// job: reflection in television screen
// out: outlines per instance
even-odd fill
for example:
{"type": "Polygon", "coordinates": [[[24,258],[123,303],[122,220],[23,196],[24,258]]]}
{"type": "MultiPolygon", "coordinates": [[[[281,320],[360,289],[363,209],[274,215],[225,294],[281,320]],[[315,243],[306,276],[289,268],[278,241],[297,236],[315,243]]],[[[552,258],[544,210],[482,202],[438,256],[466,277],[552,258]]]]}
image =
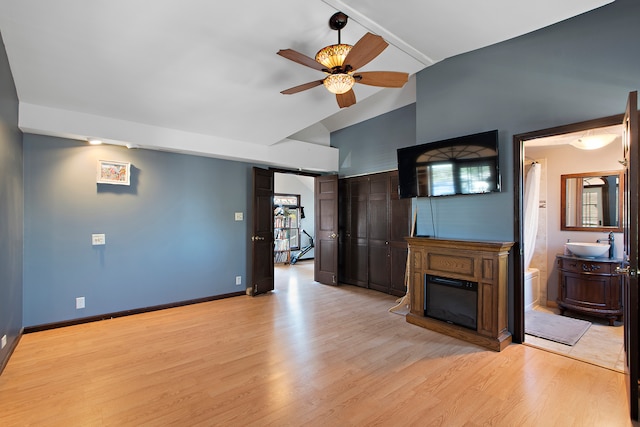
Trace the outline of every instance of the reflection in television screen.
{"type": "Polygon", "coordinates": [[[412,197],[422,197],[445,196],[464,194],[479,194],[500,191],[499,159],[498,154],[498,131],[492,131],[398,149],[399,192],[401,198],[412,197]]]}

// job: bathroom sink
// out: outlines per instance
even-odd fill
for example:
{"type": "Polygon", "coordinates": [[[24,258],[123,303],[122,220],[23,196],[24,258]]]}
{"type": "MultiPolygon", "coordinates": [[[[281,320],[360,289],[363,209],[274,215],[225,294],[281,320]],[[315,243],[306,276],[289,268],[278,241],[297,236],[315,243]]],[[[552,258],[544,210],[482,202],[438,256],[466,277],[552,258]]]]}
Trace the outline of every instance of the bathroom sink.
{"type": "Polygon", "coordinates": [[[599,257],[607,254],[610,247],[610,245],[606,243],[573,242],[567,242],[566,245],[567,247],[574,255],[584,257],[599,257]]]}

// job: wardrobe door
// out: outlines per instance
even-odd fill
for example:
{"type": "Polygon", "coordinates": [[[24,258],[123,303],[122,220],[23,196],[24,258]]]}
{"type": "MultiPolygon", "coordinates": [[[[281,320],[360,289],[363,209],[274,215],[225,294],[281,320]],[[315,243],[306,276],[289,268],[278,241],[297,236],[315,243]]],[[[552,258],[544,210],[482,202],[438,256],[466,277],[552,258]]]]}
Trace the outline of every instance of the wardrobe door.
{"type": "Polygon", "coordinates": [[[350,252],[350,261],[348,267],[351,273],[352,284],[362,287],[368,287],[368,270],[369,264],[367,246],[367,223],[368,211],[367,207],[368,193],[368,177],[352,178],[351,187],[351,197],[350,201],[351,221],[350,252]]]}
{"type": "Polygon", "coordinates": [[[398,176],[397,172],[392,172],[390,178],[390,266],[390,293],[397,296],[404,296],[406,293],[406,286],[405,277],[408,252],[408,244],[405,238],[410,235],[410,231],[411,203],[411,199],[400,199],[398,193],[398,176]]]}
{"type": "Polygon", "coordinates": [[[345,283],[373,289],[402,297],[406,293],[405,276],[408,247],[405,238],[409,235],[410,229],[411,199],[399,199],[397,190],[398,180],[397,171],[394,171],[354,178],[341,179],[340,216],[340,280],[345,283]]]}
{"type": "Polygon", "coordinates": [[[368,213],[369,217],[368,228],[369,270],[369,287],[389,294],[391,281],[390,271],[389,228],[389,189],[390,183],[388,173],[371,175],[369,183],[369,194],[368,213]]]}
{"type": "Polygon", "coordinates": [[[351,284],[347,269],[348,247],[348,241],[351,231],[349,226],[350,222],[349,197],[349,181],[346,179],[339,179],[339,188],[338,209],[339,213],[338,222],[339,233],[338,231],[339,247],[338,273],[339,282],[342,283],[351,284]]]}

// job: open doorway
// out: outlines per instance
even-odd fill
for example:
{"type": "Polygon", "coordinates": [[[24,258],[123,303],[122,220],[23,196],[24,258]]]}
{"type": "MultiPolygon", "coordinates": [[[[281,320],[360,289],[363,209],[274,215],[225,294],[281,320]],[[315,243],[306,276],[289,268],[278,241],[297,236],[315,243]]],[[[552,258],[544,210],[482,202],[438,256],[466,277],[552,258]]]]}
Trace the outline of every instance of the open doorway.
{"type": "MultiPolygon", "coordinates": [[[[514,140],[519,144],[519,190],[517,194],[519,210],[517,232],[522,243],[523,255],[519,261],[520,274],[516,281],[516,288],[520,290],[520,308],[516,307],[515,322],[522,321],[522,342],[534,346],[612,369],[624,371],[625,364],[623,346],[624,331],[620,317],[604,316],[606,310],[590,309],[602,306],[601,300],[583,301],[583,306],[572,300],[567,311],[564,301],[567,291],[567,283],[571,286],[579,280],[582,271],[571,272],[569,279],[562,275],[562,258],[567,240],[575,242],[591,242],[602,241],[609,238],[609,229],[596,221],[594,228],[566,226],[566,209],[577,209],[576,203],[586,206],[588,200],[573,201],[562,196],[565,183],[560,177],[587,173],[598,177],[623,168],[619,162],[622,158],[621,140],[622,134],[621,115],[603,119],[515,136],[514,140]],[[610,143],[600,149],[590,150],[579,148],[579,140],[585,141],[590,139],[605,139],[610,143]],[[551,338],[539,333],[537,322],[553,322],[555,330],[551,338]],[[561,343],[568,336],[560,329],[578,327],[578,339],[574,342],[575,337],[561,343]],[[532,227],[526,220],[538,216],[537,224],[532,227]],[[539,186],[531,185],[532,180],[539,179],[539,186]],[[538,197],[528,201],[537,191],[538,197]]],[[[613,228],[613,259],[622,258],[622,244],[621,223],[613,228]]],[[[570,259],[580,270],[598,263],[583,260],[577,263],[570,259]]],[[[599,291],[610,292],[610,287],[603,287],[599,291]]],[[[612,298],[622,298],[621,291],[612,298]]]]}
{"type": "Polygon", "coordinates": [[[310,265],[313,270],[315,226],[315,193],[314,186],[315,180],[314,176],[292,173],[274,172],[274,239],[275,243],[274,252],[274,268],[276,276],[276,285],[283,275],[288,275],[292,270],[305,268],[307,271],[310,265]]]}
{"type": "MultiPolygon", "coordinates": [[[[247,289],[247,293],[254,296],[269,292],[274,290],[274,217],[275,173],[284,172],[253,167],[252,172],[253,184],[251,254],[252,258],[251,273],[251,287],[247,289]]],[[[315,175],[300,173],[293,173],[294,175],[313,176],[313,197],[314,223],[313,227],[315,236],[311,236],[315,242],[317,249],[312,252],[307,250],[306,256],[314,260],[314,280],[321,283],[330,284],[337,284],[338,270],[338,175],[315,175]]],[[[304,240],[300,239],[302,247],[304,248],[304,240]]],[[[306,199],[299,198],[306,204],[306,199]]]]}

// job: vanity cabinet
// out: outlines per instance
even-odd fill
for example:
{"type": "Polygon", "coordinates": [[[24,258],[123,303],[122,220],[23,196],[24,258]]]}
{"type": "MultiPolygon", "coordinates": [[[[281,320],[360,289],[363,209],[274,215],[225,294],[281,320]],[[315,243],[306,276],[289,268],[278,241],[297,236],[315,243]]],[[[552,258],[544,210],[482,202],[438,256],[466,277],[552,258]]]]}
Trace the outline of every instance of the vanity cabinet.
{"type": "Polygon", "coordinates": [[[556,261],[559,273],[559,286],[557,303],[561,314],[568,310],[589,315],[604,317],[608,319],[609,325],[613,326],[615,320],[621,321],[623,312],[622,301],[621,278],[615,269],[621,265],[620,260],[610,259],[597,259],[581,258],[573,256],[558,255],[556,261]]]}

